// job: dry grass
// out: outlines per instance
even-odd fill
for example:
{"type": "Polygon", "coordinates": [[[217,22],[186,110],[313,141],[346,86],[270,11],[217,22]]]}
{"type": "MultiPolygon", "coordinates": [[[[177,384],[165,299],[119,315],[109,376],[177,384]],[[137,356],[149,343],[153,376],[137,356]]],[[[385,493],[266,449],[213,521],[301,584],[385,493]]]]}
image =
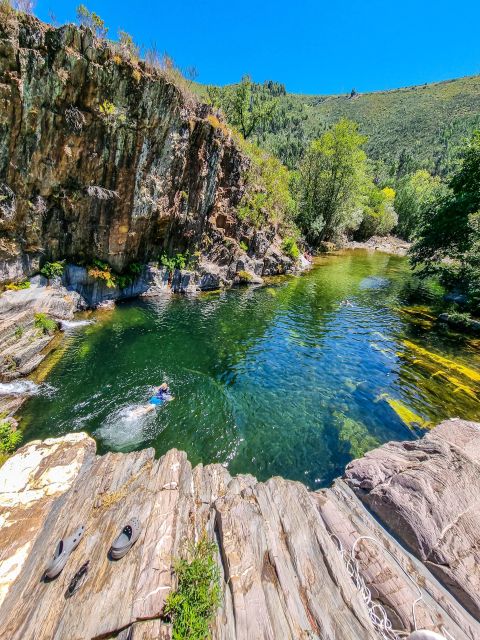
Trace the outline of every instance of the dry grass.
{"type": "Polygon", "coordinates": [[[226,136],[230,136],[231,132],[227,125],[216,116],[212,114],[211,114],[207,116],[208,123],[209,122],[214,129],[218,129],[222,131],[222,133],[226,136]]]}

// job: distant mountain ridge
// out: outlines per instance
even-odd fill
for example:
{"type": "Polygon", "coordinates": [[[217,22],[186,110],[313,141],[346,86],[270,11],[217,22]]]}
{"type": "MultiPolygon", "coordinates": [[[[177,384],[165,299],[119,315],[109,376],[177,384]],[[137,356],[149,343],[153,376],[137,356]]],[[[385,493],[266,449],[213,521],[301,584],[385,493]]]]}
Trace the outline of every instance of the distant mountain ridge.
{"type": "Polygon", "coordinates": [[[295,167],[309,141],[319,135],[333,123],[344,117],[357,122],[361,132],[369,137],[365,149],[372,160],[381,161],[380,169],[391,175],[396,176],[414,171],[418,168],[426,168],[431,172],[443,175],[449,174],[455,165],[459,145],[465,137],[469,137],[474,129],[480,127],[480,74],[435,83],[377,92],[336,95],[306,95],[286,93],[278,96],[278,83],[264,83],[264,87],[272,86],[280,102],[275,119],[258,137],[258,142],[276,155],[291,168],[295,167]]]}

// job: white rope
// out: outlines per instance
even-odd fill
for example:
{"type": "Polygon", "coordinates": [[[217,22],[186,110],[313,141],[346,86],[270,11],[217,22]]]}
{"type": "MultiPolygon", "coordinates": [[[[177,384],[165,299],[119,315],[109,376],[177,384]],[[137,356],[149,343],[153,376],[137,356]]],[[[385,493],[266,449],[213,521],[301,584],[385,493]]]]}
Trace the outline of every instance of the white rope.
{"type": "MultiPolygon", "coordinates": [[[[418,584],[399,562],[395,556],[381,543],[376,539],[370,536],[361,536],[356,539],[349,554],[344,548],[340,540],[335,534],[331,534],[332,539],[336,542],[337,549],[345,564],[347,571],[355,586],[359,591],[367,607],[368,613],[374,627],[382,640],[401,640],[410,633],[402,630],[394,630],[385,609],[381,604],[373,602],[371,592],[367,585],[363,577],[360,565],[355,555],[357,544],[362,540],[368,540],[375,543],[395,561],[410,582],[413,584],[419,595],[412,604],[412,615],[414,630],[418,632],[415,610],[416,606],[423,598],[422,592],[418,584]]],[[[441,629],[447,640],[454,640],[453,636],[442,626],[441,629]]]]}

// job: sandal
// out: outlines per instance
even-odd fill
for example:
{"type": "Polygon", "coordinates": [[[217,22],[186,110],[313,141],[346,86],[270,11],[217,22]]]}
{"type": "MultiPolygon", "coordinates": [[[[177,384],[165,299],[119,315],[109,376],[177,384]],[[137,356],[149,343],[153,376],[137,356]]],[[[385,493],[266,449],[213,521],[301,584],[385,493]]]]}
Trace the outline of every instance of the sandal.
{"type": "Polygon", "coordinates": [[[70,598],[82,585],[85,581],[88,570],[89,560],[87,560],[80,568],[76,573],[72,579],[65,593],[65,598],[70,598]]]}
{"type": "Polygon", "coordinates": [[[123,529],[119,536],[114,541],[110,549],[110,555],[112,559],[117,560],[125,556],[139,537],[141,530],[141,526],[139,520],[136,518],[132,518],[123,529]]]}
{"type": "Polygon", "coordinates": [[[83,524],[75,531],[73,535],[67,538],[60,540],[56,548],[53,559],[47,567],[44,575],[45,578],[52,579],[58,576],[65,566],[69,556],[78,545],[82,538],[85,531],[85,527],[83,524]]]}

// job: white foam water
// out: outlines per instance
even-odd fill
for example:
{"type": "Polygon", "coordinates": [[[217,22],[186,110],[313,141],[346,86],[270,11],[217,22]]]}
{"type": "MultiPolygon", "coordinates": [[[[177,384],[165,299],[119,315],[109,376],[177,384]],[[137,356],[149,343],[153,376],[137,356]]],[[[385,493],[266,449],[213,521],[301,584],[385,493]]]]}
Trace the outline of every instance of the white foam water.
{"type": "Polygon", "coordinates": [[[95,435],[103,440],[105,444],[115,449],[132,448],[141,443],[150,435],[148,433],[155,419],[156,410],[146,410],[153,405],[132,404],[121,408],[111,414],[97,431],[95,435]]]}
{"type": "Polygon", "coordinates": [[[64,331],[72,330],[89,325],[94,324],[93,320],[74,320],[76,321],[61,320],[60,323],[61,329],[64,331]]]}
{"type": "Polygon", "coordinates": [[[29,380],[19,380],[15,381],[6,383],[0,383],[0,396],[12,396],[33,395],[37,395],[40,390],[40,386],[29,380]]]}

